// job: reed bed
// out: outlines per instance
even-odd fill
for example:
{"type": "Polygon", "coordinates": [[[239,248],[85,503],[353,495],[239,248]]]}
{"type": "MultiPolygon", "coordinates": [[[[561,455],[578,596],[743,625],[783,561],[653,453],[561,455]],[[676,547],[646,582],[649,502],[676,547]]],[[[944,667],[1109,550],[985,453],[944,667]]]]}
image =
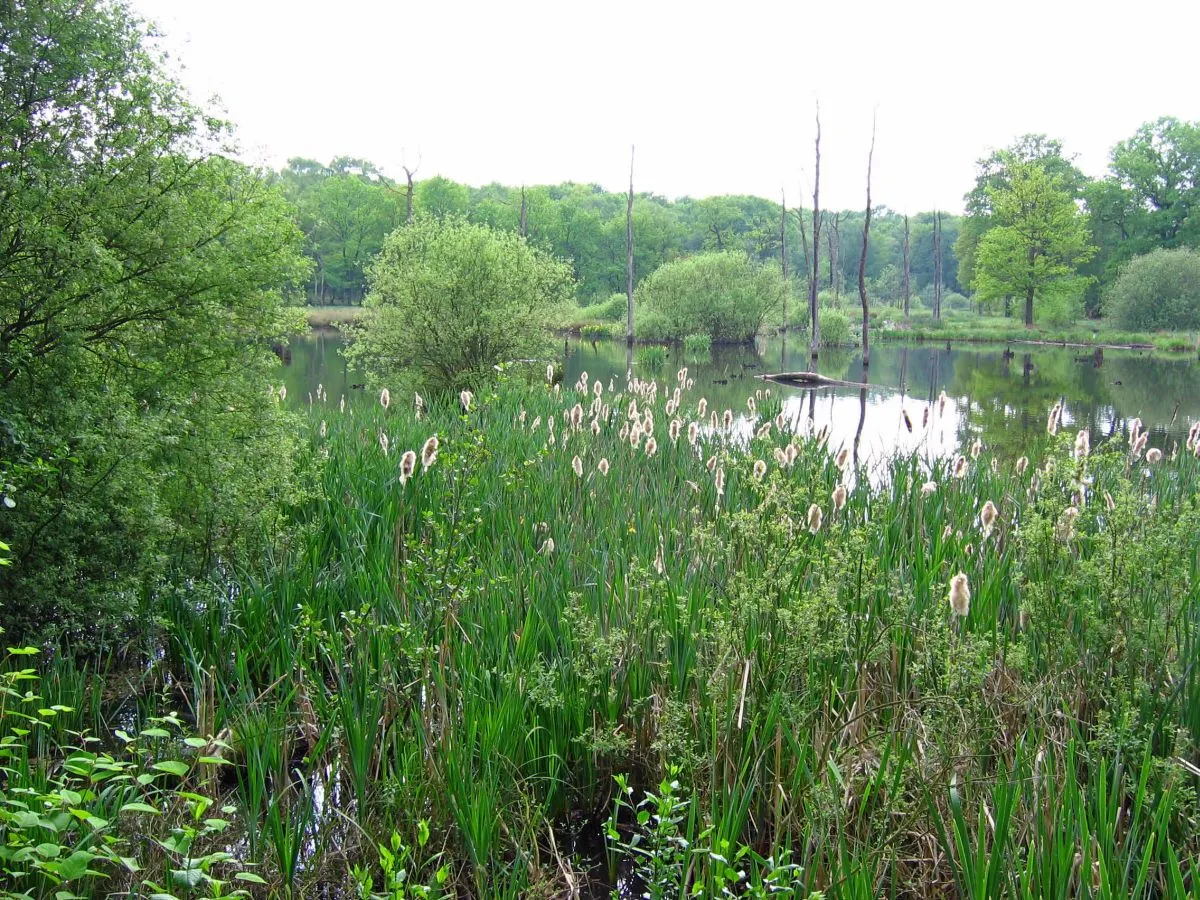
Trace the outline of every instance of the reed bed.
{"type": "MultiPolygon", "coordinates": [[[[581,897],[621,896],[1038,897],[1177,897],[1200,893],[1196,790],[1200,759],[1200,610],[1196,585],[1200,522],[1195,446],[1149,450],[1140,434],[1092,448],[1053,414],[1046,452],[1032,460],[997,459],[980,445],[953,461],[913,454],[869,472],[801,420],[773,419],[779,404],[760,391],[727,429],[681,370],[656,381],[565,385],[505,373],[498,386],[469,397],[347,404],[318,395],[306,416],[318,478],[273,566],[204,603],[179,597],[166,604],[168,691],[201,736],[218,738],[221,774],[190,788],[238,808],[231,853],[264,879],[241,890],[296,896],[581,897]]],[[[938,403],[906,411],[931,432],[942,416],[938,403]]],[[[62,696],[89,697],[87,685],[56,674],[62,696]]],[[[77,703],[99,729],[99,700],[77,703]]]]}

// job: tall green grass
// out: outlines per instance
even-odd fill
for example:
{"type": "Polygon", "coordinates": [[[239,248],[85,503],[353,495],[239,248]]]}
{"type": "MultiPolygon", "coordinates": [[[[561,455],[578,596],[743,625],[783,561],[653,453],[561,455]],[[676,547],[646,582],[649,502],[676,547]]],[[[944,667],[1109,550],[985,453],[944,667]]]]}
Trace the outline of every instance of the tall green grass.
{"type": "Polygon", "coordinates": [[[1196,572],[1200,540],[1199,463],[1188,450],[1150,465],[1123,441],[1076,459],[1073,434],[1053,437],[1048,454],[1022,470],[982,449],[961,466],[920,452],[870,472],[846,462],[802,421],[724,430],[697,413],[701,394],[673,375],[651,384],[539,387],[502,383],[464,410],[457,398],[431,403],[421,420],[402,405],[314,406],[308,426],[322,478],[275,563],[217,603],[168,605],[168,655],[209,730],[227,742],[231,777],[205,787],[239,806],[248,855],[280,893],[384,891],[399,846],[418,881],[447,865],[444,890],[477,897],[561,896],[609,876],[603,838],[633,887],[659,896],[752,894],[787,876],[789,896],[1150,897],[1195,892],[1197,740],[1200,736],[1196,572]],[[401,484],[400,455],[438,435],[437,460],[401,484]],[[973,595],[967,616],[953,616],[946,594],[951,577],[965,572],[973,595]],[[676,781],[667,831],[637,813],[655,809],[667,774],[676,781]],[[654,453],[628,435],[635,404],[639,423],[651,412],[654,453]],[[670,850],[631,869],[619,861],[656,840],[670,850]],[[991,499],[1001,512],[990,536],[982,534],[978,511],[991,499]],[[809,529],[811,506],[823,511],[820,528],[809,529]],[[613,812],[618,784],[631,793],[613,812]],[[694,446],[686,426],[702,423],[694,446]]]}

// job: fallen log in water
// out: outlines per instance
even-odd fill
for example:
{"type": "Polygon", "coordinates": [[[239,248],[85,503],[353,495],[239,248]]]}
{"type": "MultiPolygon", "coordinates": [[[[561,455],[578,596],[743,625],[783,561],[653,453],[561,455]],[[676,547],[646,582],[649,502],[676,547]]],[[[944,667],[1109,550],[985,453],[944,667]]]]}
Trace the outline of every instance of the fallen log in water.
{"type": "Polygon", "coordinates": [[[1103,344],[1063,341],[1026,339],[1011,339],[1007,343],[1011,344],[1041,346],[1118,350],[1155,350],[1155,345],[1146,343],[1103,344]]]}
{"type": "Polygon", "coordinates": [[[811,371],[790,372],[758,375],[754,377],[761,380],[768,380],[801,387],[823,387],[870,388],[882,390],[896,390],[885,385],[869,384],[830,378],[811,371]]]}

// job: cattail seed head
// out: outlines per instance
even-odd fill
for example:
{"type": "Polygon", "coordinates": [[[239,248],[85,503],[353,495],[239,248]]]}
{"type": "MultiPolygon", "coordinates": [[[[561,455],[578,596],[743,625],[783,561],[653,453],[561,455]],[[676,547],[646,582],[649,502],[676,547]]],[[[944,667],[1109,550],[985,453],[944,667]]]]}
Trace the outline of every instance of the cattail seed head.
{"type": "Polygon", "coordinates": [[[948,540],[953,534],[953,530],[951,525],[947,524],[944,528],[942,534],[942,540],[944,541],[948,540]]]}
{"type": "Polygon", "coordinates": [[[715,472],[714,479],[716,490],[718,496],[723,496],[725,484],[725,475],[723,467],[718,467],[715,472]]]}
{"type": "Polygon", "coordinates": [[[723,414],[722,423],[724,428],[728,429],[732,426],[733,418],[733,414],[731,409],[726,409],[723,414]]]}
{"type": "Polygon", "coordinates": [[[1090,437],[1089,432],[1085,429],[1081,429],[1077,434],[1074,449],[1074,456],[1076,460],[1081,460],[1086,459],[1090,452],[1090,437]]]}
{"type": "Polygon", "coordinates": [[[552,537],[547,537],[540,551],[543,555],[550,555],[554,553],[555,547],[555,543],[552,537]]]}
{"type": "Polygon", "coordinates": [[[325,438],[327,435],[327,425],[325,420],[322,420],[320,423],[319,433],[321,438],[325,438]]]}
{"type": "Polygon", "coordinates": [[[1115,502],[1109,491],[1104,491],[1103,496],[1105,501],[1106,509],[1111,512],[1115,509],[1115,502]]]}
{"type": "Polygon", "coordinates": [[[835,458],[835,464],[838,469],[842,471],[845,470],[850,459],[850,449],[844,446],[837,454],[835,458]]]}
{"type": "Polygon", "coordinates": [[[967,574],[960,572],[951,579],[949,589],[949,604],[953,615],[960,617],[966,617],[969,613],[971,594],[967,574]]]}
{"type": "Polygon", "coordinates": [[[962,479],[967,475],[968,465],[966,458],[961,454],[956,456],[953,464],[952,473],[953,477],[957,479],[962,479]]]}
{"type": "Polygon", "coordinates": [[[415,416],[417,420],[421,420],[423,418],[425,409],[425,402],[419,393],[414,393],[414,406],[415,416]]]}
{"type": "Polygon", "coordinates": [[[598,463],[597,468],[601,475],[608,476],[610,466],[607,458],[601,458],[598,463]]]}
{"type": "Polygon", "coordinates": [[[794,443],[790,443],[785,451],[787,456],[787,463],[789,467],[794,464],[794,463],[799,451],[797,445],[794,443]]]}
{"type": "Polygon", "coordinates": [[[1063,542],[1069,541],[1075,535],[1075,523],[1079,516],[1079,509],[1074,506],[1069,506],[1064,511],[1056,524],[1055,531],[1056,538],[1063,542]]]}
{"type": "Polygon", "coordinates": [[[698,440],[699,430],[699,425],[694,421],[689,423],[687,433],[688,441],[690,445],[694,446],[698,440]]]}
{"type": "Polygon", "coordinates": [[[980,439],[975,439],[971,446],[970,451],[972,459],[978,459],[982,450],[982,443],[980,439]]]}
{"type": "Polygon", "coordinates": [[[718,429],[719,423],[718,416],[715,410],[711,412],[710,421],[710,427],[714,430],[718,429]]]}
{"type": "Polygon", "coordinates": [[[715,472],[717,465],[717,457],[714,453],[705,463],[706,467],[709,472],[715,472]]]}
{"type": "Polygon", "coordinates": [[[470,411],[473,399],[473,395],[471,391],[467,390],[460,391],[460,402],[464,413],[469,412],[470,411]]]}
{"type": "Polygon", "coordinates": [[[697,405],[697,417],[702,418],[706,414],[707,408],[707,402],[706,398],[701,398],[697,405]]]}
{"type": "Polygon", "coordinates": [[[386,410],[390,407],[390,392],[386,387],[381,390],[380,397],[380,403],[383,409],[386,410]]]}
{"type": "Polygon", "coordinates": [[[436,462],[439,446],[439,440],[436,434],[429,437],[422,446],[421,456],[422,472],[431,467],[436,462]]]}
{"type": "Polygon", "coordinates": [[[548,383],[552,383],[554,380],[554,366],[552,363],[547,365],[546,374],[546,378],[548,383]]]}
{"type": "Polygon", "coordinates": [[[832,500],[834,509],[837,513],[843,510],[847,501],[847,488],[843,485],[838,485],[832,493],[832,500]]]}
{"type": "Polygon", "coordinates": [[[380,431],[379,436],[379,443],[383,453],[386,456],[389,450],[389,439],[386,433],[380,431]]]}
{"type": "Polygon", "coordinates": [[[600,433],[601,429],[600,423],[598,418],[591,420],[590,429],[593,435],[597,437],[600,433]]]}
{"type": "Polygon", "coordinates": [[[1164,456],[1160,448],[1150,448],[1146,453],[1145,457],[1147,462],[1152,464],[1160,462],[1164,456]]]}
{"type": "Polygon", "coordinates": [[[646,456],[654,456],[657,450],[657,443],[654,437],[652,435],[647,441],[644,448],[646,456]]]}
{"type": "Polygon", "coordinates": [[[677,417],[671,420],[669,428],[669,437],[672,443],[675,444],[679,438],[682,428],[682,423],[677,417]]]}
{"type": "Polygon", "coordinates": [[[995,523],[998,517],[998,510],[994,503],[989,499],[983,506],[979,515],[979,520],[982,533],[985,538],[991,535],[995,523]]]}
{"type": "Polygon", "coordinates": [[[922,428],[925,429],[928,425],[930,417],[930,407],[926,406],[923,411],[922,420],[922,428]]]}
{"type": "Polygon", "coordinates": [[[808,531],[812,534],[818,533],[821,527],[823,519],[823,511],[816,503],[810,505],[807,515],[807,523],[808,531]]]}
{"type": "Polygon", "coordinates": [[[344,395],[342,395],[339,402],[339,412],[344,414],[345,408],[345,399],[344,395]]]}
{"type": "Polygon", "coordinates": [[[936,481],[930,480],[924,483],[921,488],[921,493],[923,497],[927,497],[936,492],[938,485],[936,481]]]}
{"type": "Polygon", "coordinates": [[[1047,432],[1052,436],[1056,435],[1062,410],[1061,403],[1056,403],[1051,409],[1048,416],[1047,425],[1047,432]]]}
{"type": "Polygon", "coordinates": [[[1017,475],[1022,475],[1026,470],[1029,464],[1029,460],[1028,457],[1023,455],[1017,461],[1015,465],[1015,471],[1017,475]]]}
{"type": "Polygon", "coordinates": [[[939,415],[944,415],[946,405],[948,398],[946,393],[943,389],[939,395],[938,401],[939,415]]]}
{"type": "Polygon", "coordinates": [[[1140,418],[1136,417],[1129,421],[1129,442],[1132,447],[1139,439],[1141,432],[1142,422],[1140,418]]]}
{"type": "Polygon", "coordinates": [[[753,465],[753,477],[760,482],[766,474],[767,468],[765,461],[761,460],[756,460],[753,465]]]}
{"type": "Polygon", "coordinates": [[[583,464],[581,458],[577,455],[575,455],[572,460],[571,464],[576,476],[581,478],[583,474],[583,464]]]}
{"type": "Polygon", "coordinates": [[[756,414],[756,403],[754,397],[748,397],[746,403],[748,409],[751,414],[756,414]]]}
{"type": "Polygon", "coordinates": [[[403,486],[412,476],[415,470],[417,456],[414,451],[408,450],[401,457],[399,469],[399,480],[403,486]]]}
{"type": "Polygon", "coordinates": [[[906,409],[902,409],[902,419],[905,426],[908,432],[911,433],[913,430],[913,425],[908,413],[906,409]]]}

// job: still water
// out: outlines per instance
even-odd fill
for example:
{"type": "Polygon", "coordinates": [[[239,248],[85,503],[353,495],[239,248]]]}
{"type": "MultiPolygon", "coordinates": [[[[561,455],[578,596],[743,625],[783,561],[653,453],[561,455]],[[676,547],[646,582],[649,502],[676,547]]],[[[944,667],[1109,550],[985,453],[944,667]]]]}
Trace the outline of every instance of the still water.
{"type": "MultiPolygon", "coordinates": [[[[783,399],[785,415],[794,419],[809,418],[814,428],[830,427],[830,447],[853,446],[863,462],[882,460],[898,450],[940,456],[955,453],[978,438],[1001,458],[1030,453],[1047,439],[1045,426],[1048,409],[1060,399],[1065,404],[1064,429],[1089,428],[1094,445],[1124,432],[1130,419],[1138,416],[1151,433],[1149,444],[1170,452],[1175,442],[1183,443],[1191,423],[1200,417],[1200,365],[1192,358],[1154,356],[1148,351],[1105,351],[1099,356],[1084,348],[984,345],[881,344],[873,348],[871,368],[864,377],[859,350],[825,350],[815,370],[833,379],[869,383],[869,387],[801,389],[763,383],[755,377],[770,372],[808,370],[807,345],[773,337],[750,347],[719,347],[697,358],[673,349],[665,367],[651,371],[633,350],[634,374],[673,382],[678,368],[687,366],[697,394],[707,397],[709,409],[745,412],[747,398],[766,386],[783,399]],[[944,415],[935,415],[941,391],[948,395],[944,415]]],[[[290,396],[302,401],[322,383],[332,401],[344,394],[350,402],[363,391],[355,385],[362,381],[337,352],[343,342],[337,331],[323,330],[295,338],[283,377],[290,396]]],[[[582,373],[620,387],[627,370],[627,349],[622,343],[570,340],[557,344],[558,357],[565,359],[564,385],[573,385],[582,373]]]]}

